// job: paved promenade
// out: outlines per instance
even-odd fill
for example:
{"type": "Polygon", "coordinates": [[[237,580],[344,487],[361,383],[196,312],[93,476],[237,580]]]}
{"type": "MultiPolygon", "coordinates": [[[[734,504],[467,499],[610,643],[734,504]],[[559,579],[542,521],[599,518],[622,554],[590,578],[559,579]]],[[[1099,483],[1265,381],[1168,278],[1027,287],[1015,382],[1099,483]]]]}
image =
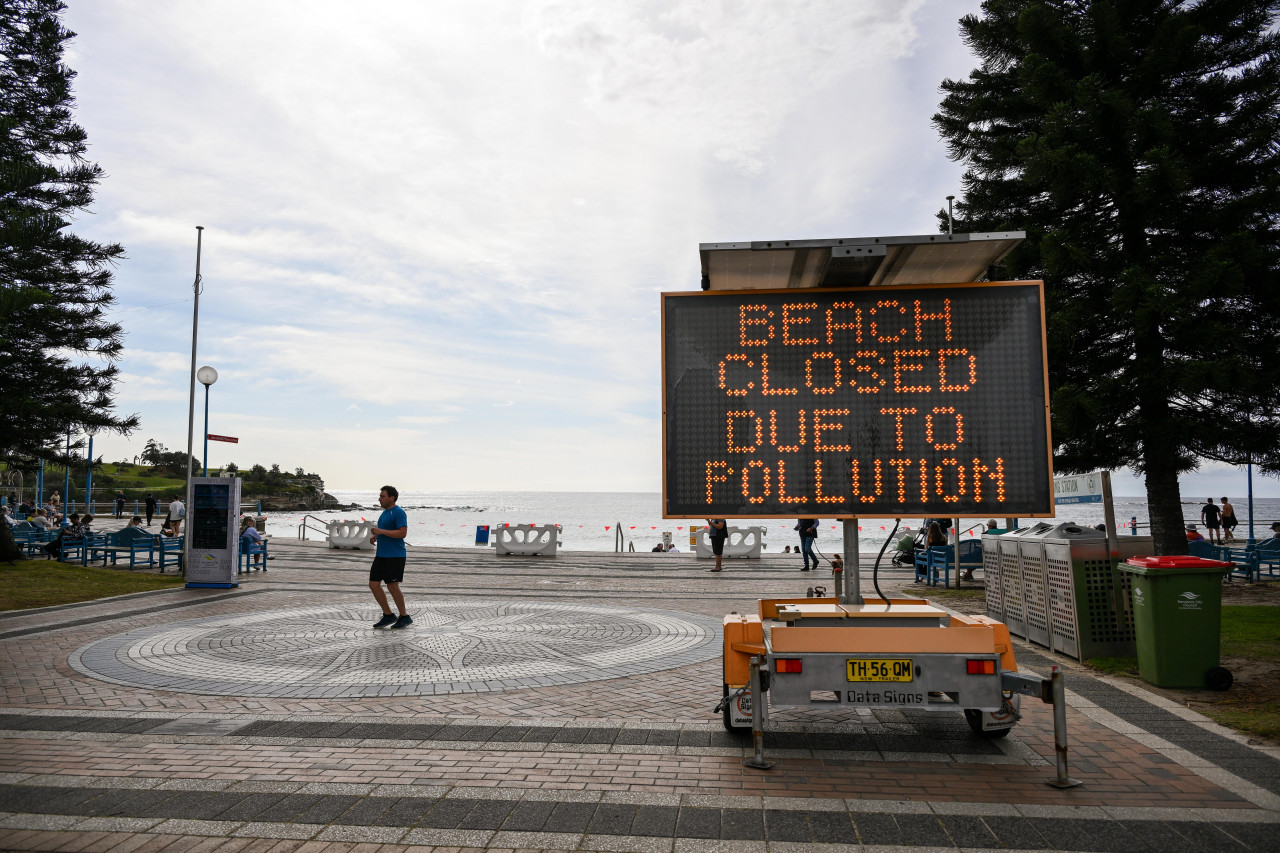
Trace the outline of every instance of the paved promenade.
{"type": "MultiPolygon", "coordinates": [[[[416,624],[405,631],[372,631],[378,612],[366,586],[368,553],[332,552],[317,543],[276,540],[269,571],[248,575],[238,590],[169,590],[0,617],[0,850],[271,852],[580,849],[640,853],[719,853],[816,850],[1280,851],[1280,753],[1260,747],[1127,680],[1101,678],[1033,646],[1017,645],[1021,668],[1045,675],[1055,662],[1067,670],[1071,775],[1085,784],[1065,791],[1054,787],[1051,708],[1026,699],[1021,723],[1003,740],[976,739],[958,713],[776,710],[767,746],[773,770],[744,768],[745,744],[725,733],[713,708],[721,696],[719,621],[727,611],[754,612],[757,597],[795,595],[830,576],[799,572],[799,559],[775,554],[755,562],[728,561],[720,576],[689,555],[573,553],[553,558],[498,558],[489,550],[411,549],[404,587],[416,624]]],[[[902,569],[880,576],[885,592],[913,586],[902,569]]]]}

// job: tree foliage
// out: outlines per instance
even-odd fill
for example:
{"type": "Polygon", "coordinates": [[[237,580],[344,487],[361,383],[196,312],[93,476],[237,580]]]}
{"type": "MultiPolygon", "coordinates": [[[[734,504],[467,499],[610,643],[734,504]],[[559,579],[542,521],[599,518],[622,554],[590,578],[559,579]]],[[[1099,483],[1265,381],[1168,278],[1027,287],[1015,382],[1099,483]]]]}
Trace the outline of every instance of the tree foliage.
{"type": "Polygon", "coordinates": [[[953,158],[966,164],[957,230],[1027,230],[1028,237],[995,275],[1046,280],[1055,465],[1064,472],[1130,466],[1144,474],[1157,552],[1185,552],[1179,476],[1207,459],[1242,465],[1250,460],[1265,473],[1280,473],[1280,414],[1276,405],[1280,358],[1280,45],[1275,28],[1280,0],[985,0],[982,13],[961,19],[962,36],[982,62],[964,81],[943,81],[944,100],[934,120],[953,158]]]}
{"type": "Polygon", "coordinates": [[[136,417],[120,417],[112,413],[112,395],[118,372],[113,363],[122,349],[122,329],[105,316],[111,302],[112,265],[124,255],[122,246],[85,240],[69,231],[71,216],[88,208],[103,170],[86,160],[86,133],[72,118],[74,72],[62,63],[64,43],[74,36],[58,20],[65,6],[58,0],[0,0],[0,365],[0,457],[18,463],[37,456],[66,462],[61,436],[90,426],[126,434],[136,426],[136,417]]]}

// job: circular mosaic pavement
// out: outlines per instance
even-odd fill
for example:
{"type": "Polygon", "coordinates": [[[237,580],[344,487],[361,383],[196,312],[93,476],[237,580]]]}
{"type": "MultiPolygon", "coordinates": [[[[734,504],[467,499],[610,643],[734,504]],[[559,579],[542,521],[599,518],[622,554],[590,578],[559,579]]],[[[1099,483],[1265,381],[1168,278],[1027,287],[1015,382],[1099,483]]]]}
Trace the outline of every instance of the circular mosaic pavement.
{"type": "Polygon", "coordinates": [[[577,683],[655,672],[709,659],[719,654],[718,620],[660,610],[530,601],[455,600],[432,602],[413,611],[414,625],[404,630],[373,630],[371,625],[379,616],[376,606],[332,605],[191,620],[127,632],[89,644],[74,652],[68,661],[78,672],[107,682],[147,688],[202,694],[312,698],[423,695],[490,691],[577,683]]]}

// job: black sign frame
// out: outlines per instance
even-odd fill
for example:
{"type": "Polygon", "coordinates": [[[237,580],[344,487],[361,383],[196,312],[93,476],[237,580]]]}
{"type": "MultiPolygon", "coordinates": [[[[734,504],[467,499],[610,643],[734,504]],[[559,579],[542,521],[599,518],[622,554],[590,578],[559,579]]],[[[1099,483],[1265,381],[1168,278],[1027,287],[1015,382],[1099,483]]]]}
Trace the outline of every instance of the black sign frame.
{"type": "Polygon", "coordinates": [[[836,288],[661,293],[663,410],[663,518],[1051,517],[1054,513],[1043,281],[836,288]]]}

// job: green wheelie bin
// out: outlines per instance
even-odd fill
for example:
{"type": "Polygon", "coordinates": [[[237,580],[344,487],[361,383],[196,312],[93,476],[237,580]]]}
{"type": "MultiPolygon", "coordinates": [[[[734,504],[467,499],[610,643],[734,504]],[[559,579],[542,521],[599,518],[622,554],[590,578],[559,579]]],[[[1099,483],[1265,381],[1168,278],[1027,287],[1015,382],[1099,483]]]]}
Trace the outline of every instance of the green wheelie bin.
{"type": "Polygon", "coordinates": [[[1224,690],[1230,687],[1233,679],[1229,671],[1220,666],[1221,586],[1223,575],[1233,569],[1230,563],[1187,556],[1131,557],[1119,569],[1132,576],[1132,604],[1140,675],[1147,683],[1166,688],[1205,688],[1224,690]]]}

